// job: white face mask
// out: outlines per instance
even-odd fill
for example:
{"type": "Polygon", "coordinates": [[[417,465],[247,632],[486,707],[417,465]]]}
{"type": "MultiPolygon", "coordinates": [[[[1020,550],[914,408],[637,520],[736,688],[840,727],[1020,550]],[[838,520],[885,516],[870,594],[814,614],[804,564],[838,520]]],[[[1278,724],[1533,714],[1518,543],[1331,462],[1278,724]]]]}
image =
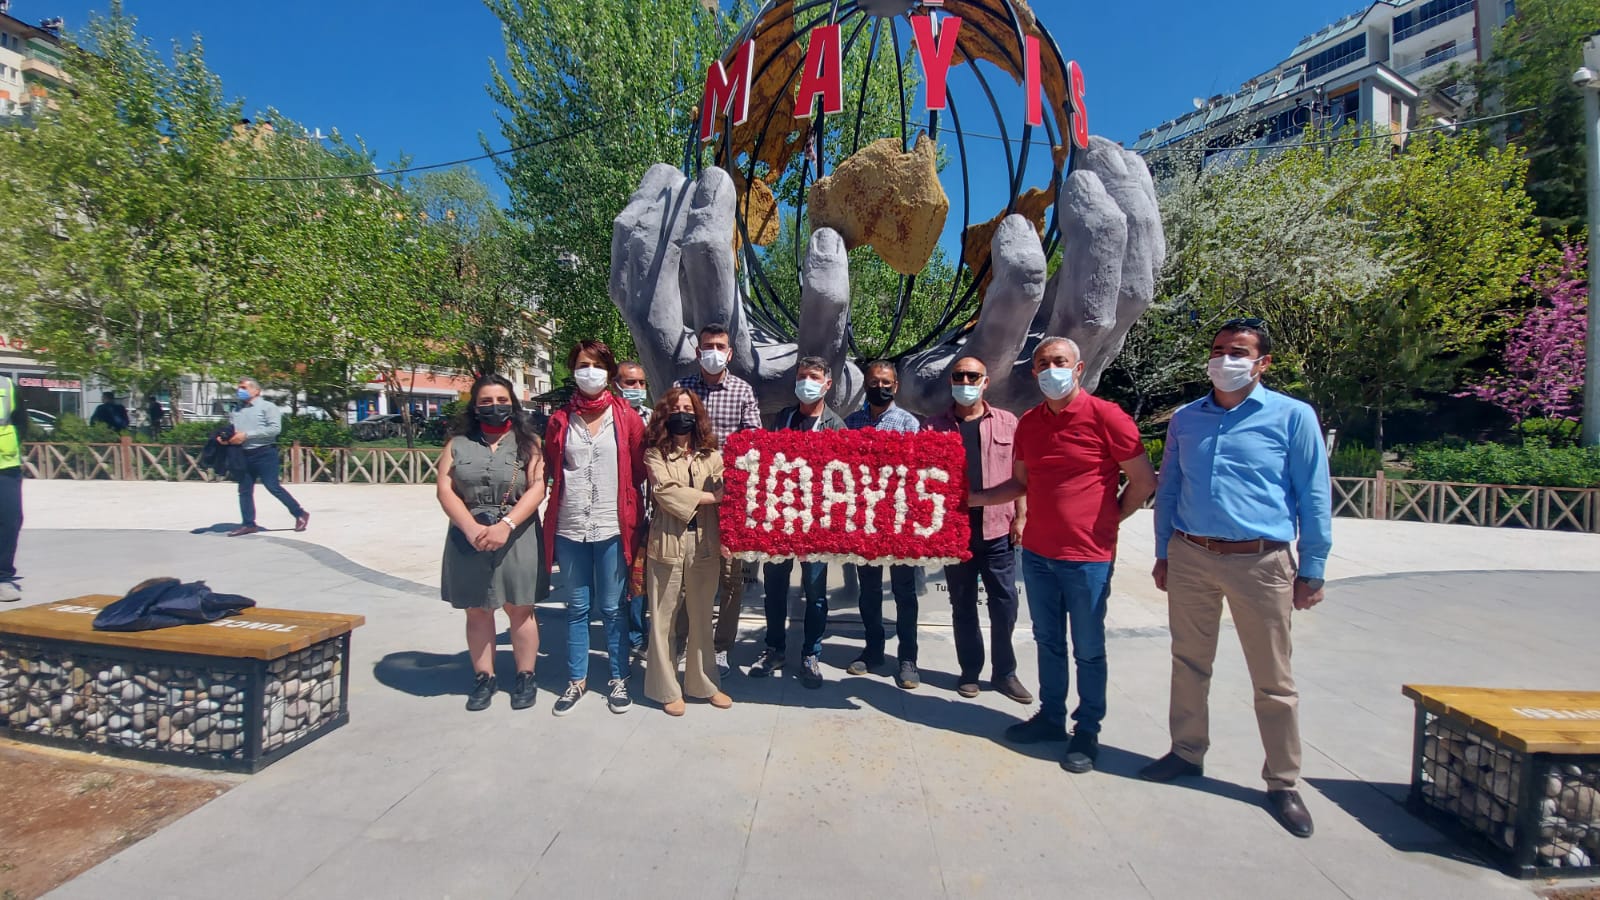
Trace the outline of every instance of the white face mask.
{"type": "Polygon", "coordinates": [[[798,379],[795,384],[795,392],[797,399],[806,404],[814,403],[822,398],[826,390],[823,383],[809,379],[798,379]]]}
{"type": "Polygon", "coordinates": [[[1071,393],[1075,385],[1075,373],[1073,368],[1067,367],[1053,367],[1039,372],[1038,381],[1042,393],[1050,400],[1059,400],[1071,393]]]}
{"type": "Polygon", "coordinates": [[[1205,366],[1207,374],[1216,389],[1223,392],[1233,392],[1241,390],[1249,386],[1253,380],[1253,370],[1257,359],[1222,356],[1209,359],[1205,366]]]}
{"type": "Polygon", "coordinates": [[[586,367],[577,369],[573,374],[574,379],[579,389],[584,393],[591,396],[599,394],[606,386],[608,382],[608,374],[606,370],[598,367],[586,367]]]}
{"type": "Polygon", "coordinates": [[[721,373],[726,369],[728,362],[728,354],[720,350],[711,349],[701,351],[699,358],[700,365],[705,372],[713,375],[721,373]]]}
{"type": "Polygon", "coordinates": [[[983,384],[953,384],[951,389],[953,398],[956,403],[964,407],[971,407],[981,398],[983,390],[983,384]]]}

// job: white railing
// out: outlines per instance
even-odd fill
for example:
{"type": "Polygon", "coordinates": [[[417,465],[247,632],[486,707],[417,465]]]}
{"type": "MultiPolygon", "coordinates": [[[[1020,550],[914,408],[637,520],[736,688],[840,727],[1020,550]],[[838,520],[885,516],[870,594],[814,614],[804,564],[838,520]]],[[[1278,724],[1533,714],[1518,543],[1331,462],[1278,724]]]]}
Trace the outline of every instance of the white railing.
{"type": "Polygon", "coordinates": [[[1407,78],[1433,67],[1469,53],[1475,53],[1477,46],[1476,40],[1468,40],[1436,53],[1430,54],[1396,69],[1397,74],[1407,78]]]}

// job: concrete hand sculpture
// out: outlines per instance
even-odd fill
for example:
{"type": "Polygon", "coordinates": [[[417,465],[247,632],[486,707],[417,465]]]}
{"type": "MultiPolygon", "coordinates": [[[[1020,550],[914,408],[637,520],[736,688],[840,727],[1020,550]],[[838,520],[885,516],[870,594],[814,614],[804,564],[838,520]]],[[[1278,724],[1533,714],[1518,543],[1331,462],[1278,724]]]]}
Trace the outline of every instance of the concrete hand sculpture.
{"type": "MultiPolygon", "coordinates": [[[[1096,136],[1063,183],[1057,200],[1065,255],[1056,275],[1047,279],[1047,260],[1037,231],[1022,215],[1008,216],[992,238],[992,280],[975,325],[962,340],[937,346],[901,361],[900,405],[927,415],[950,405],[947,370],[958,356],[975,355],[989,368],[989,401],[1017,412],[1041,401],[1030,371],[1032,350],[1046,334],[1071,337],[1081,346],[1085,363],[1084,387],[1093,390],[1133,324],[1151,303],[1166,250],[1152,177],[1141,158],[1110,141],[1096,136]]],[[[829,227],[812,232],[802,268],[802,303],[795,342],[780,342],[752,327],[739,300],[734,244],[736,190],[732,178],[720,168],[708,168],[693,181],[673,166],[653,166],[614,224],[610,294],[630,329],[652,383],[661,387],[696,370],[696,328],[712,321],[726,324],[733,344],[730,370],[751,383],[766,413],[793,403],[794,366],[800,356],[817,355],[831,362],[834,386],[827,402],[836,409],[859,405],[864,385],[860,369],[846,358],[846,328],[851,297],[844,239],[829,227]]]]}

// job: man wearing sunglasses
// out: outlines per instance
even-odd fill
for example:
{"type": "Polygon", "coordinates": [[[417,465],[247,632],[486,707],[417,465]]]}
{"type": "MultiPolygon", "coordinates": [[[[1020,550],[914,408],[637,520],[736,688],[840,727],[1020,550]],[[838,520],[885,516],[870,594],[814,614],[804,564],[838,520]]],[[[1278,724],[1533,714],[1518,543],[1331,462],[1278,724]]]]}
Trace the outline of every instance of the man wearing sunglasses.
{"type": "MultiPolygon", "coordinates": [[[[952,621],[960,674],[957,692],[967,698],[977,697],[986,655],[977,611],[979,578],[986,589],[991,641],[991,688],[1017,703],[1030,704],[1034,698],[1017,677],[1012,636],[1018,613],[1014,544],[1019,539],[1026,519],[1025,497],[1018,497],[1015,502],[970,509],[972,560],[945,568],[944,572],[952,606],[952,621]]],[[[974,356],[957,358],[950,371],[951,408],[927,421],[928,430],[959,433],[965,449],[969,492],[1001,485],[1012,476],[1017,419],[1011,412],[989,405],[982,396],[989,383],[985,365],[974,356]]]]}
{"type": "Polygon", "coordinates": [[[1257,317],[1228,320],[1214,336],[1206,369],[1214,390],[1176,412],[1170,421],[1155,506],[1156,558],[1153,575],[1157,588],[1168,593],[1173,658],[1170,707],[1171,751],[1141,771],[1141,776],[1157,783],[1200,774],[1209,743],[1208,696],[1223,604],[1226,597],[1254,686],[1254,708],[1266,756],[1263,772],[1269,809],[1286,830],[1299,837],[1311,837],[1314,824],[1296,789],[1301,763],[1297,694],[1290,666],[1292,612],[1311,608],[1322,601],[1324,569],[1331,549],[1331,489],[1326,451],[1316,413],[1306,404],[1268,389],[1260,380],[1271,364],[1272,342],[1265,322],[1257,317]],[[1298,563],[1289,545],[1298,539],[1298,563]]]}

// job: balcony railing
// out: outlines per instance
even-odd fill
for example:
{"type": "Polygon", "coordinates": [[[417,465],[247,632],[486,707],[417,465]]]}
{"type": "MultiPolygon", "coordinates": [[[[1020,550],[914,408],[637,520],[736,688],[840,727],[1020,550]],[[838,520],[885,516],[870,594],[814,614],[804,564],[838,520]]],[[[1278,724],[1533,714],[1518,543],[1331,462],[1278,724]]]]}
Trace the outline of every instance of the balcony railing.
{"type": "Polygon", "coordinates": [[[1397,43],[1428,30],[1447,21],[1472,13],[1476,7],[1476,3],[1464,3],[1451,9],[1414,23],[1406,27],[1394,30],[1393,41],[1397,43]]]}
{"type": "Polygon", "coordinates": [[[1433,67],[1444,63],[1463,55],[1476,52],[1477,45],[1475,40],[1468,40],[1445,50],[1426,55],[1415,61],[1400,67],[1396,70],[1399,75],[1407,78],[1433,67]]]}

